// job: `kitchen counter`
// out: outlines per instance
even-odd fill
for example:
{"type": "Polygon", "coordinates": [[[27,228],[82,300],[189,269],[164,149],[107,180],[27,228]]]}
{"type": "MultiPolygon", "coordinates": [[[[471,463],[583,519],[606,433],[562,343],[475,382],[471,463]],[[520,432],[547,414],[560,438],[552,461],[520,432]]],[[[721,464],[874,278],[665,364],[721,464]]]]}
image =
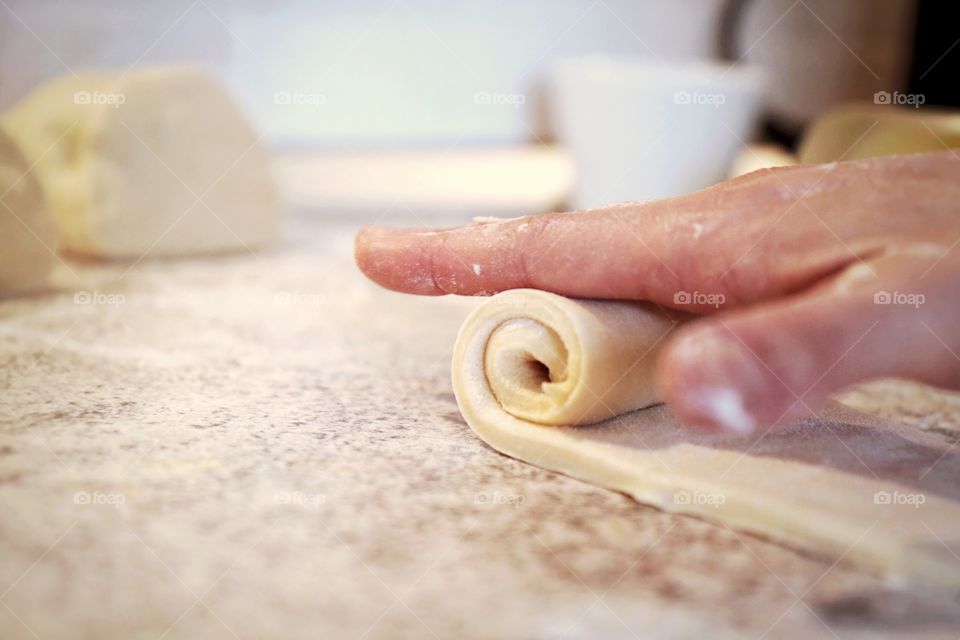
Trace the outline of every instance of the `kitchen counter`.
{"type": "MultiPolygon", "coordinates": [[[[301,214],[290,219],[286,243],[267,252],[202,259],[109,263],[69,262],[68,288],[0,304],[0,505],[0,638],[313,638],[500,637],[523,638],[745,637],[809,638],[901,636],[957,637],[960,612],[948,603],[887,590],[878,580],[842,561],[834,565],[765,540],[688,517],[667,515],[620,495],[501,456],[474,437],[459,415],[449,381],[449,358],[459,324],[475,300],[411,298],[384,291],[365,281],[352,265],[354,222],[301,214]]],[[[958,441],[960,397],[903,382],[881,382],[846,393],[843,401],[958,441]]]]}

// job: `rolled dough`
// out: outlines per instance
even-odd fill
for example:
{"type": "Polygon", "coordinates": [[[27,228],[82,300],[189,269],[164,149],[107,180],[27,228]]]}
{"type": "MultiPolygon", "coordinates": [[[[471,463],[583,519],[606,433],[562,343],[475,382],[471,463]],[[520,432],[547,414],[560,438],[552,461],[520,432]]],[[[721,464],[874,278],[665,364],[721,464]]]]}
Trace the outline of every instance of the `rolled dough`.
{"type": "Polygon", "coordinates": [[[0,298],[41,288],[48,283],[48,277],[57,261],[56,254],[58,238],[52,217],[45,203],[41,189],[29,165],[15,144],[4,131],[0,128],[0,298]]]}
{"type": "Polygon", "coordinates": [[[278,198],[264,145],[228,94],[201,70],[191,67],[157,67],[127,73],[87,73],[56,78],[34,90],[0,118],[35,170],[62,235],[64,246],[75,252],[107,257],[170,256],[238,250],[261,246],[276,237],[279,217],[278,198]]]}
{"type": "Polygon", "coordinates": [[[651,382],[656,352],[676,320],[655,307],[635,303],[574,300],[541,291],[515,290],[501,293],[474,310],[461,327],[453,355],[453,385],[460,409],[469,426],[492,447],[512,457],[625,493],[639,501],[672,512],[690,514],[761,535],[834,560],[849,559],[896,582],[954,591],[960,588],[960,453],[932,436],[831,405],[819,418],[746,437],[701,432],[676,423],[659,405],[651,382]]]}

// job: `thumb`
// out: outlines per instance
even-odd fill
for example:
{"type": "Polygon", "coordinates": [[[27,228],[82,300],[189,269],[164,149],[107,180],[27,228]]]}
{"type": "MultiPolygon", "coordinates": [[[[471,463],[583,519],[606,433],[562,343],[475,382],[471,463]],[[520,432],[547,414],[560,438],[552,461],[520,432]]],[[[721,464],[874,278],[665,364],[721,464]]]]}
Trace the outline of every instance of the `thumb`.
{"type": "Polygon", "coordinates": [[[793,297],[723,313],[697,321],[679,330],[660,356],[657,379],[661,395],[675,413],[691,422],[742,434],[814,413],[829,395],[851,384],[882,377],[906,377],[941,386],[956,387],[960,381],[960,333],[952,320],[960,311],[960,292],[953,283],[960,261],[944,259],[944,249],[930,245],[900,246],[868,261],[855,264],[830,281],[793,297]]]}

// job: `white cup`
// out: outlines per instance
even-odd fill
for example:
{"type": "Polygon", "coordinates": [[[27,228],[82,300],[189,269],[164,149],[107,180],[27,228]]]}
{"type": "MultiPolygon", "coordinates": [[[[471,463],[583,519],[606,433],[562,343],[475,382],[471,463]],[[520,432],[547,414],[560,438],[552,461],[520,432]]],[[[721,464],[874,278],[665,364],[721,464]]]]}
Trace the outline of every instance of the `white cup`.
{"type": "Polygon", "coordinates": [[[572,205],[581,209],[612,203],[668,197],[697,190],[722,180],[737,150],[748,141],[758,115],[758,103],[763,87],[763,75],[757,68],[708,62],[663,63],[653,59],[626,60],[592,56],[559,62],[550,77],[549,95],[557,136],[570,152],[578,169],[572,205]]]}

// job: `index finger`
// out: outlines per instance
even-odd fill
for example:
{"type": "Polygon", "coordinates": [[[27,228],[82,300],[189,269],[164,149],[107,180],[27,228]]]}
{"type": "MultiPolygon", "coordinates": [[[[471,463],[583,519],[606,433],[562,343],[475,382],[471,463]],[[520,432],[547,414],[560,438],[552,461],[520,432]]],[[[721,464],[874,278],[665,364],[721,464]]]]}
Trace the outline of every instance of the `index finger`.
{"type": "Polygon", "coordinates": [[[674,307],[678,293],[709,292],[714,298],[688,301],[684,309],[706,311],[712,307],[758,299],[797,290],[855,260],[848,247],[828,235],[833,232],[810,220],[810,215],[792,215],[798,200],[812,185],[825,177],[821,168],[806,166],[762,171],[689,195],[664,200],[629,203],[577,212],[540,215],[443,230],[395,230],[377,227],[363,229],[356,240],[356,260],[364,274],[389,289],[424,295],[486,295],[507,289],[529,287],[577,297],[649,300],[674,307]],[[782,235],[769,232],[781,224],[807,244],[793,259],[785,258],[782,235]]]}
{"type": "MultiPolygon", "coordinates": [[[[635,245],[614,232],[615,221],[605,209],[539,215],[508,220],[484,222],[458,228],[434,230],[369,227],[362,229],[356,240],[356,260],[362,271],[381,285],[397,291],[426,295],[458,294],[465,295],[483,295],[520,287],[538,288],[573,295],[596,292],[597,287],[605,287],[621,280],[616,273],[627,262],[640,267],[635,245]]],[[[609,286],[609,297],[629,297],[637,290],[609,286]]]]}

